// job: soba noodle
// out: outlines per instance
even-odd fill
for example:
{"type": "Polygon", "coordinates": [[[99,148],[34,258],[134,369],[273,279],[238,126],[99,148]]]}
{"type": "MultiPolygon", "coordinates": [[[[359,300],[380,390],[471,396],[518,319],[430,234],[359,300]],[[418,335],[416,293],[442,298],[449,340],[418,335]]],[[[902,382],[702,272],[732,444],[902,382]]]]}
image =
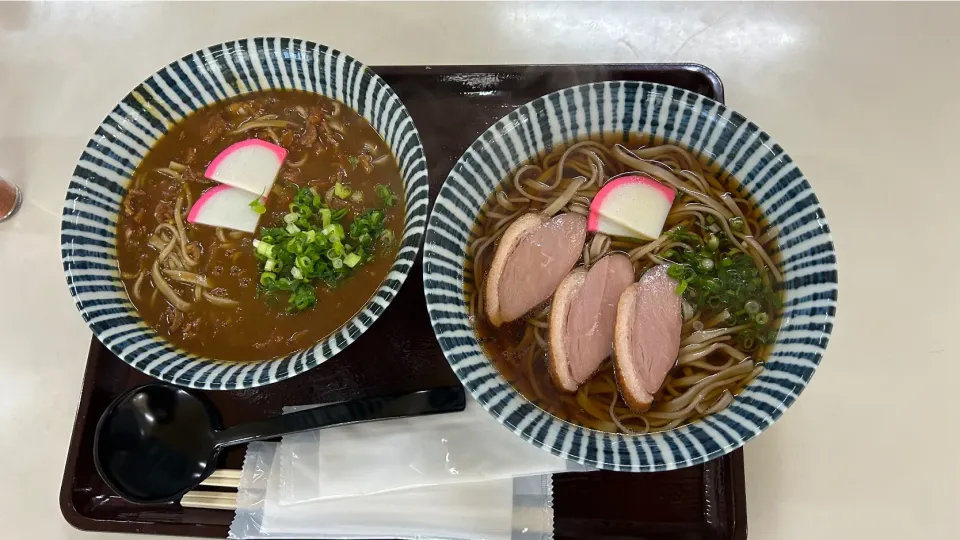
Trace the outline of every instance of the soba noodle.
{"type": "Polygon", "coordinates": [[[662,233],[656,240],[648,241],[592,235],[584,242],[581,263],[588,268],[611,251],[627,253],[637,276],[657,264],[670,263],[672,254],[695,249],[694,244],[707,245],[713,235],[722,235],[730,249],[750,256],[765,286],[775,289],[782,277],[774,261],[776,230],[764,227],[762,216],[749,201],[724,184],[734,179],[708,171],[692,153],[673,144],[649,144],[632,150],[623,144],[606,145],[593,141],[583,141],[554,151],[516,170],[484,207],[469,245],[469,307],[482,342],[504,376],[539,407],[572,422],[603,431],[634,433],[668,430],[727,407],[739,391],[760,373],[770,340],[742,339],[751,324],[737,324],[741,320],[725,306],[706,305],[696,309],[685,300],[679,359],[655,398],[652,408],[642,413],[634,412],[621,400],[612,359],[607,359],[596,373],[572,395],[557,391],[548,375],[545,362],[548,352],[549,304],[516,323],[496,329],[486,321],[484,313],[484,283],[497,241],[514,219],[528,212],[588,214],[591,200],[609,179],[625,172],[639,171],[675,188],[679,191],[662,233]],[[689,240],[678,237],[682,231],[689,240]]]}

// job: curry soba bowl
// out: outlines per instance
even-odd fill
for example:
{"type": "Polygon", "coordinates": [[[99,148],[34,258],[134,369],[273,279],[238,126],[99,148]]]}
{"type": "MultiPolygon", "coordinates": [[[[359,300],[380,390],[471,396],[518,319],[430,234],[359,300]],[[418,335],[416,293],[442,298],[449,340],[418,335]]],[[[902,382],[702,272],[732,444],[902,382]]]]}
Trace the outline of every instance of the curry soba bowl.
{"type": "Polygon", "coordinates": [[[302,373],[339,353],[373,324],[395,296],[414,262],[426,223],[428,191],[426,164],[418,133],[404,105],[381,78],[353,58],[322,45],[296,39],[256,38],[208,47],[169,64],[129,93],[101,123],[81,156],[68,189],[62,220],[62,259],[68,285],[82,316],[99,339],[118,357],[153,377],[183,386],[210,389],[241,389],[272,383],[302,373]]]}
{"type": "Polygon", "coordinates": [[[829,339],[837,301],[836,257],[824,214],[808,182],[792,160],[766,133],[731,109],[695,93],[663,85],[633,82],[605,82],[569,88],[529,102],[497,122],[467,150],[445,181],[430,217],[424,251],[424,285],[433,328],[456,375],[491,415],[526,440],[557,455],[601,468],[631,471],[656,471],[695,465],[738,448],[777,420],[810,381],[829,339]]]}

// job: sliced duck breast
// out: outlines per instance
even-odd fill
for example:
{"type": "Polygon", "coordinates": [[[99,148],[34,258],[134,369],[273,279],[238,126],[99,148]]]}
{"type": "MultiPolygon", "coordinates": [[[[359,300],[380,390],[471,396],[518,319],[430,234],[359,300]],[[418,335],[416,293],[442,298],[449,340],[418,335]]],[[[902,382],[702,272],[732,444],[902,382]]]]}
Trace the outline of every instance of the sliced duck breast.
{"type": "Polygon", "coordinates": [[[549,365],[551,375],[557,387],[573,393],[597,370],[602,362],[612,353],[614,330],[618,301],[624,290],[634,282],[634,272],[629,257],[617,253],[604,256],[587,271],[583,267],[573,270],[559,285],[552,301],[549,334],[550,338],[549,365]]]}
{"type": "Polygon", "coordinates": [[[675,293],[677,283],[667,275],[667,265],[659,265],[645,272],[638,282],[627,287],[619,299],[614,334],[615,369],[620,389],[626,402],[634,411],[641,412],[648,409],[670,370],[674,367],[679,351],[682,321],[680,296],[675,293]]]}
{"type": "Polygon", "coordinates": [[[518,319],[549,298],[580,257],[586,233],[586,219],[578,214],[567,213],[548,218],[540,214],[531,213],[520,217],[507,228],[496,249],[487,278],[486,289],[486,312],[489,320],[495,326],[518,319]]]}

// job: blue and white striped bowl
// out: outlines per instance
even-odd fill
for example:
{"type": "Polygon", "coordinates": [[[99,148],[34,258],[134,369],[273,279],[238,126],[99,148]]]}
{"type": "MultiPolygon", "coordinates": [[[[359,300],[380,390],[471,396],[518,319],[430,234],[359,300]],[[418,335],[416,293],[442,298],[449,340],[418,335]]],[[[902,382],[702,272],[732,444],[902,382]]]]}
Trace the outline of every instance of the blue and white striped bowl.
{"type": "Polygon", "coordinates": [[[61,227],[61,254],[67,283],[81,314],[93,332],[113,353],[135,368],[161,380],[188,387],[207,389],[243,389],[276,382],[297,375],[327,360],[352,343],[373,324],[395,296],[415,262],[426,224],[428,201],[427,166],[419,135],[407,110],[386,82],[358,61],[334,49],[303,40],[284,38],[255,38],[207,47],[167,65],[130,92],[104,119],[82,153],[67,192],[61,227]],[[119,275],[116,256],[116,223],[120,205],[135,169],[153,144],[176,123],[192,112],[227,98],[265,89],[298,89],[335,99],[358,111],[388,144],[400,164],[407,207],[399,256],[382,284],[362,310],[335,333],[309,349],[282,358],[250,363],[225,362],[189,354],[169,343],[144,323],[126,294],[119,275]]]}
{"type": "Polygon", "coordinates": [[[807,385],[822,357],[832,329],[837,300],[837,273],[834,247],[822,209],[807,180],[789,156],[766,133],[737,112],[703,96],[671,86],[633,82],[606,82],[573,87],[536,99],[499,120],[470,146],[447,177],[430,217],[424,251],[424,285],[432,325],[448,361],[461,381],[492,416],[524,439],[559,456],[604,469],[645,472],[692,466],[723,455],[743,445],[777,420],[807,385]],[[465,290],[466,245],[479,212],[502,179],[531,156],[586,137],[608,132],[658,135],[707,156],[740,180],[743,193],[748,193],[778,229],[786,299],[781,333],[763,372],[724,411],[668,432],[637,436],[598,432],[557,419],[527,400],[504,379],[484,353],[469,322],[465,290]]]}

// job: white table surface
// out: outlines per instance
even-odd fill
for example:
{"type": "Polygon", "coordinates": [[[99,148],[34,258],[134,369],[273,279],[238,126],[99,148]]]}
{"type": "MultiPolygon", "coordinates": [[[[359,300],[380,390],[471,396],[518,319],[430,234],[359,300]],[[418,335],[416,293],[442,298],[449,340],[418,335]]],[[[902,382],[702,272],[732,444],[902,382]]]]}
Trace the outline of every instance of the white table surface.
{"type": "Polygon", "coordinates": [[[455,64],[695,61],[713,67],[723,79],[728,103],[774,135],[804,169],[826,211],[839,252],[841,287],[838,317],[826,357],[811,385],[784,418],[745,449],[750,537],[759,540],[955,538],[960,500],[960,451],[956,391],[960,373],[956,335],[960,324],[957,239],[960,192],[956,144],[960,112],[960,33],[960,5],[722,4],[282,4],[0,4],[0,9],[0,173],[24,187],[25,203],[16,219],[0,226],[0,376],[0,513],[4,538],[78,539],[102,536],[73,530],[59,514],[58,493],[90,335],[70,299],[61,270],[58,241],[62,200],[77,157],[99,121],[124,94],[161,65],[203,46],[234,38],[266,34],[298,36],[336,46],[369,64],[455,64]]]}

